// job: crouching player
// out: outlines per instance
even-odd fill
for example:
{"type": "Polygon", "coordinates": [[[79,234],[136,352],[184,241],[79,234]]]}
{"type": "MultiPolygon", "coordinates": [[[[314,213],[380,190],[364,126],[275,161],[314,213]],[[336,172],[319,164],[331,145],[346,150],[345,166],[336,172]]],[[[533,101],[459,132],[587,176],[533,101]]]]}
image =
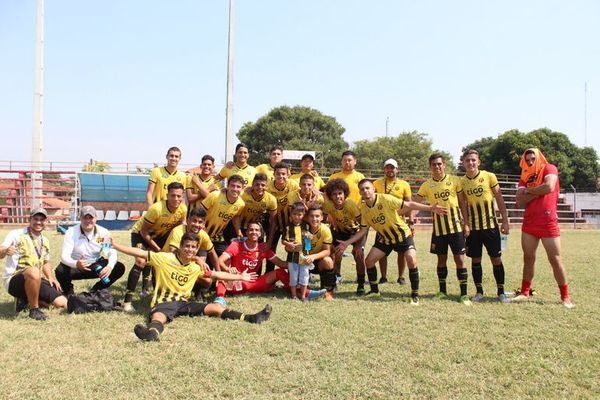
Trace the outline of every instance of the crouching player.
{"type": "Polygon", "coordinates": [[[245,271],[238,275],[222,272],[205,270],[193,261],[197,251],[199,240],[197,235],[190,233],[185,233],[182,238],[179,250],[175,253],[171,253],[146,251],[113,243],[115,249],[131,256],[143,258],[153,267],[156,283],[154,290],[148,324],[139,324],[134,327],[134,332],[139,339],[147,341],[158,341],[166,323],[181,315],[196,316],[204,315],[229,319],[243,320],[252,323],[261,323],[269,318],[272,307],[268,305],[258,313],[246,315],[240,312],[224,308],[222,305],[214,303],[209,304],[189,301],[194,284],[199,278],[206,277],[228,281],[240,281],[251,282],[256,278],[256,274],[250,274],[245,271]]]}

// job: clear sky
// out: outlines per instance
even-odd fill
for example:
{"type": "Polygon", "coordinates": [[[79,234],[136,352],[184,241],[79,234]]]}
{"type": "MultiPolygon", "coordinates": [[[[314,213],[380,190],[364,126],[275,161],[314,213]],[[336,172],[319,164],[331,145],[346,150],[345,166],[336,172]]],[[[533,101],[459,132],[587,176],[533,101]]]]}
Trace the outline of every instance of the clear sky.
{"type": "MultiPolygon", "coordinates": [[[[526,132],[543,126],[567,134],[576,145],[584,146],[584,85],[587,81],[587,144],[600,152],[600,1],[592,0],[411,1],[405,0],[236,0],[234,90],[234,133],[247,121],[253,121],[279,105],[305,105],[333,116],[347,129],[344,138],[348,143],[385,135],[386,117],[389,117],[389,135],[415,130],[429,134],[435,147],[457,156],[464,145],[485,136],[494,136],[512,128],[526,132]]],[[[167,147],[181,146],[185,164],[197,163],[205,152],[214,155],[218,161],[224,158],[228,0],[155,1],[151,0],[104,1],[46,0],[45,17],[44,159],[48,161],[85,161],[91,158],[111,162],[162,163],[167,147]]],[[[30,160],[31,148],[36,0],[0,0],[0,160],[30,160]]]]}

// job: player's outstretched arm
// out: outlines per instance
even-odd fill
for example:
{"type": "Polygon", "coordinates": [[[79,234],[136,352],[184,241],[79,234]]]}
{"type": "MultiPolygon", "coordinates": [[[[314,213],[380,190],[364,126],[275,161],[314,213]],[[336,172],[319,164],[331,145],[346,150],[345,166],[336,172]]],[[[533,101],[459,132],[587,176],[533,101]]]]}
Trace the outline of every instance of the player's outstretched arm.
{"type": "Polygon", "coordinates": [[[113,241],[112,244],[113,248],[118,251],[125,254],[136,257],[142,258],[146,260],[148,260],[148,251],[137,248],[132,247],[123,245],[121,245],[113,241]]]}
{"type": "Polygon", "coordinates": [[[440,206],[436,203],[430,206],[413,201],[404,201],[403,205],[401,210],[403,214],[410,212],[412,210],[425,211],[429,211],[441,215],[446,215],[447,211],[446,207],[440,206]]]}
{"type": "Polygon", "coordinates": [[[228,272],[218,271],[213,271],[211,275],[211,279],[215,280],[232,281],[237,281],[252,282],[256,280],[258,276],[256,273],[248,273],[246,269],[240,274],[232,274],[228,272]]]}

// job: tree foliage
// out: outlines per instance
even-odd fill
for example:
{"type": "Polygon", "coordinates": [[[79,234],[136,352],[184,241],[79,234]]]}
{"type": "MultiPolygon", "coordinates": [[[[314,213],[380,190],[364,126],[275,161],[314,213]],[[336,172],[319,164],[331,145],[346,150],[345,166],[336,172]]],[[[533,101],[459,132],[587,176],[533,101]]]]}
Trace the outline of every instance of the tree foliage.
{"type": "Polygon", "coordinates": [[[389,158],[395,159],[398,163],[401,171],[425,171],[429,169],[428,158],[433,153],[440,153],[444,155],[446,162],[446,168],[448,172],[454,171],[454,164],[449,153],[432,149],[432,141],[426,134],[413,131],[411,132],[403,132],[394,137],[377,137],[372,140],[361,140],[354,143],[353,149],[357,156],[357,168],[362,169],[381,170],[383,167],[382,163],[389,158]]]}
{"type": "Polygon", "coordinates": [[[561,187],[568,187],[572,185],[581,189],[597,188],[597,178],[600,174],[600,168],[596,151],[590,147],[579,148],[569,140],[568,136],[562,133],[553,131],[547,128],[543,128],[526,133],[515,130],[509,130],[496,138],[486,137],[464,147],[463,152],[467,149],[475,149],[480,153],[481,163],[481,168],[498,173],[520,174],[519,162],[522,154],[525,149],[532,147],[540,148],[542,152],[551,163],[556,165],[560,173],[561,187]]]}
{"type": "Polygon", "coordinates": [[[82,171],[87,172],[109,172],[111,171],[111,167],[109,163],[102,161],[93,160],[91,159],[89,163],[84,165],[82,168],[82,171]]]}
{"type": "Polygon", "coordinates": [[[348,149],[348,144],[342,139],[345,129],[333,117],[325,115],[317,110],[308,107],[300,106],[291,107],[283,106],[273,109],[255,122],[246,122],[241,128],[237,134],[239,140],[249,146],[250,156],[249,164],[257,165],[268,161],[268,154],[272,146],[279,144],[288,150],[316,151],[315,166],[324,166],[330,168],[339,166],[341,153],[348,149]]]}

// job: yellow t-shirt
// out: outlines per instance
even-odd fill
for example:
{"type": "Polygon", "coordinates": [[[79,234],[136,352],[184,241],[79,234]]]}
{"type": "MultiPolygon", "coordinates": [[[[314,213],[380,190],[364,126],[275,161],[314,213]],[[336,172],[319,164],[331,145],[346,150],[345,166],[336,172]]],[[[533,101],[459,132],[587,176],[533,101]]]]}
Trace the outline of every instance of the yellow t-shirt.
{"type": "Polygon", "coordinates": [[[151,307],[161,303],[172,301],[187,301],[191,295],[192,290],[196,281],[205,276],[210,277],[210,272],[205,273],[203,269],[194,262],[183,264],[175,253],[162,252],[158,253],[148,251],[148,264],[152,266],[154,271],[155,284],[151,307]]]}
{"type": "MultiPolygon", "coordinates": [[[[197,176],[199,180],[202,187],[207,188],[211,185],[215,183],[216,190],[220,190],[222,187],[222,183],[220,179],[216,176],[212,175],[204,180],[200,174],[188,174],[188,181],[187,188],[193,190],[193,193],[198,194],[198,187],[194,184],[192,180],[192,176],[197,176]]],[[[199,199],[189,205],[190,210],[200,207],[202,199],[199,199]]]]}
{"type": "Polygon", "coordinates": [[[498,226],[493,202],[494,200],[493,188],[497,186],[498,182],[495,174],[482,170],[481,169],[475,177],[470,178],[466,175],[461,178],[462,187],[466,196],[471,229],[476,230],[491,229],[498,226]]]}
{"type": "Polygon", "coordinates": [[[371,226],[377,233],[376,240],[385,244],[398,244],[404,242],[407,237],[410,236],[410,230],[404,219],[398,213],[404,204],[404,200],[385,194],[377,194],[372,207],[363,202],[361,206],[361,227],[371,226]]]}
{"type": "Polygon", "coordinates": [[[244,179],[245,183],[244,187],[251,185],[255,175],[256,171],[254,167],[247,165],[244,167],[239,167],[236,163],[230,168],[226,167],[226,166],[221,169],[218,175],[217,179],[224,179],[228,178],[233,175],[239,175],[244,179]]]}
{"type": "MultiPolygon", "coordinates": [[[[182,224],[172,229],[162,249],[162,252],[171,252],[171,247],[178,249],[180,248],[180,243],[183,236],[187,231],[187,226],[182,224]]],[[[213,248],[213,244],[208,235],[204,230],[200,230],[197,235],[199,239],[198,252],[203,251],[210,252],[213,248]]]]}
{"type": "Polygon", "coordinates": [[[267,191],[272,194],[276,198],[277,202],[277,221],[278,227],[280,232],[283,232],[285,227],[288,222],[288,210],[289,206],[288,202],[288,194],[293,191],[298,190],[298,182],[288,179],[285,185],[282,189],[277,188],[274,181],[268,182],[267,187],[267,191]]]}
{"type": "Polygon", "coordinates": [[[462,186],[460,178],[450,175],[445,175],[440,181],[430,178],[421,185],[418,191],[417,195],[427,200],[430,205],[438,204],[447,208],[448,214],[444,215],[433,214],[434,236],[441,236],[454,233],[462,232],[459,207],[458,193],[462,192],[462,186]]]}
{"type": "Polygon", "coordinates": [[[244,190],[240,196],[244,202],[245,206],[241,214],[241,227],[246,229],[250,222],[261,222],[261,216],[266,213],[277,211],[277,199],[271,194],[266,191],[261,198],[257,200],[253,196],[248,190],[244,190]]]}
{"type": "MultiPolygon", "coordinates": [[[[311,171],[310,175],[312,175],[314,179],[314,184],[317,189],[320,190],[325,186],[323,179],[319,176],[317,172],[313,170],[314,171],[311,171]]],[[[300,178],[306,173],[300,172],[289,176],[289,179],[295,180],[299,185],[300,182],[300,178]]]]}
{"type": "Polygon", "coordinates": [[[333,174],[329,177],[328,181],[332,179],[343,179],[348,184],[350,191],[348,198],[355,202],[357,205],[361,205],[361,198],[358,186],[358,184],[361,180],[365,178],[363,174],[355,170],[351,171],[353,172],[348,173],[344,171],[340,171],[333,174]]]}
{"type": "Polygon", "coordinates": [[[225,192],[220,191],[216,191],[209,194],[201,203],[207,212],[206,225],[206,231],[213,242],[223,242],[224,240],[222,233],[228,224],[236,215],[241,214],[245,204],[241,197],[238,197],[233,203],[229,201],[225,192]]]}
{"type": "Polygon", "coordinates": [[[187,175],[182,171],[177,170],[170,174],[164,165],[163,167],[155,167],[152,169],[149,177],[149,181],[155,184],[154,190],[152,196],[154,203],[167,199],[167,186],[173,182],[180,182],[184,187],[184,192],[189,187],[187,175]]]}
{"type": "Polygon", "coordinates": [[[311,245],[312,249],[307,253],[311,254],[315,254],[320,252],[330,247],[333,241],[332,233],[329,227],[322,222],[314,233],[311,229],[310,232],[312,235],[311,241],[311,245]]]}
{"type": "Polygon", "coordinates": [[[389,194],[401,199],[410,200],[412,193],[410,186],[406,181],[400,179],[396,179],[392,181],[389,181],[384,177],[378,179],[373,182],[374,187],[377,193],[389,194]]]}
{"type": "Polygon", "coordinates": [[[267,177],[267,181],[272,181],[274,178],[274,168],[269,164],[260,164],[255,168],[255,172],[256,174],[261,173],[265,174],[267,177]]]}
{"type": "Polygon", "coordinates": [[[351,234],[356,232],[359,228],[359,224],[361,213],[359,206],[352,201],[344,201],[341,208],[336,208],[334,204],[331,200],[326,200],[323,205],[323,211],[332,217],[333,221],[333,230],[338,232],[349,233],[351,234]]]}
{"type": "Polygon", "coordinates": [[[16,252],[14,255],[6,257],[6,263],[3,275],[5,289],[8,290],[10,279],[16,274],[30,267],[41,269],[41,268],[50,258],[50,242],[45,236],[41,235],[37,237],[29,234],[28,228],[23,228],[10,231],[2,243],[2,246],[7,247],[15,244],[16,252]]]}
{"type": "Polygon", "coordinates": [[[182,202],[175,211],[170,211],[165,200],[164,200],[152,205],[147,211],[142,218],[138,219],[132,228],[132,232],[139,233],[144,221],[151,225],[150,236],[154,238],[166,236],[170,231],[172,229],[183,222],[187,212],[187,206],[182,202]]]}

